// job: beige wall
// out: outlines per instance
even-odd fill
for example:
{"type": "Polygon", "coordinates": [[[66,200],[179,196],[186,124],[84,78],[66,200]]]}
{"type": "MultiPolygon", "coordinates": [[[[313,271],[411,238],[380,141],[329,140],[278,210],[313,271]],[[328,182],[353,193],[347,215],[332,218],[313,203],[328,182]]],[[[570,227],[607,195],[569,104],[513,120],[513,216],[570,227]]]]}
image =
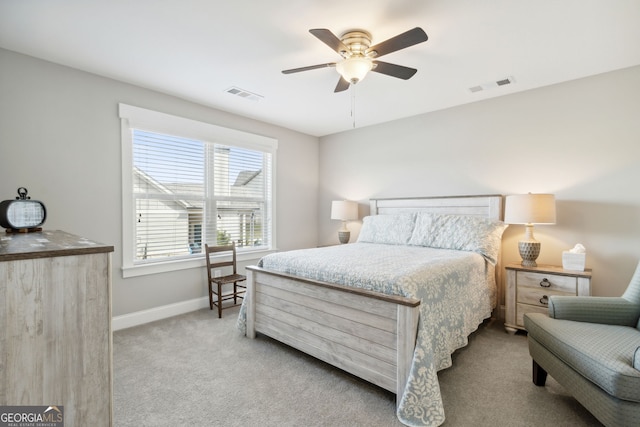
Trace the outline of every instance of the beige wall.
{"type": "Polygon", "coordinates": [[[120,272],[122,261],[122,219],[120,122],[118,116],[118,106],[120,102],[278,139],[276,180],[277,214],[277,243],[279,248],[286,249],[314,246],[317,242],[318,138],[310,136],[181,100],[170,96],[0,49],[0,200],[13,199],[18,187],[26,187],[32,197],[45,203],[48,211],[45,229],[60,229],[114,246],[113,315],[120,315],[207,296],[205,267],[169,273],[123,279],[120,272]]]}
{"type": "MultiPolygon", "coordinates": [[[[277,166],[277,246],[284,250],[337,242],[338,222],[329,220],[330,201],[343,197],[361,202],[361,216],[368,212],[368,198],[377,197],[544,192],[555,192],[558,202],[558,225],[536,227],[536,236],[542,243],[541,263],[560,264],[561,251],[579,242],[588,248],[587,264],[594,269],[594,295],[620,295],[640,257],[640,164],[640,66],[606,74],[333,135],[319,139],[182,100],[170,96],[0,49],[0,200],[13,198],[17,187],[26,186],[33,197],[43,201],[48,209],[47,229],[60,229],[115,246],[113,299],[115,316],[206,296],[204,268],[125,279],[120,276],[122,245],[121,212],[120,127],[116,105],[121,102],[279,139],[277,166]]],[[[521,226],[512,226],[504,235],[504,262],[518,261],[517,242],[523,231],[521,226]]],[[[356,239],[359,224],[350,224],[356,239]]]]}
{"type": "MultiPolygon", "coordinates": [[[[339,222],[330,220],[330,200],[345,198],[360,201],[361,216],[368,212],[368,199],[379,197],[484,194],[514,194],[530,192],[548,192],[557,194],[557,226],[536,226],[535,235],[543,243],[539,263],[561,264],[561,252],[580,242],[587,248],[587,266],[593,268],[593,294],[606,296],[621,295],[640,258],[640,98],[640,66],[588,78],[478,102],[366,128],[358,129],[321,138],[320,155],[319,238],[321,243],[337,242],[339,222]]],[[[517,242],[524,231],[523,227],[513,225],[505,233],[503,244],[503,262],[519,261],[517,242]]],[[[357,238],[358,222],[350,224],[352,239],[357,238]]]]}

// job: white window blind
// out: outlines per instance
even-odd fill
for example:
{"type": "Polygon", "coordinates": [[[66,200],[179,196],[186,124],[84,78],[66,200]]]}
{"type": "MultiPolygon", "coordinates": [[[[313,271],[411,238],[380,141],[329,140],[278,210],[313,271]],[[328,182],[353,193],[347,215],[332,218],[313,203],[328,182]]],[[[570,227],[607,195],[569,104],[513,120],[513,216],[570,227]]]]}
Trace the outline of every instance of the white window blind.
{"type": "Polygon", "coordinates": [[[130,233],[124,233],[132,249],[122,267],[202,258],[204,244],[215,245],[235,243],[239,253],[249,250],[267,250],[273,247],[273,235],[272,216],[274,144],[262,144],[260,139],[252,141],[246,134],[209,125],[178,118],[179,127],[172,127],[163,114],[156,126],[148,119],[149,111],[126,106],[121,105],[121,117],[126,119],[123,123],[123,138],[130,141],[131,161],[123,161],[123,167],[131,175],[122,181],[129,182],[131,203],[123,203],[130,213],[123,218],[131,218],[130,233]],[[135,114],[139,109],[147,115],[141,116],[135,114]]]}
{"type": "Polygon", "coordinates": [[[235,243],[238,249],[269,246],[270,236],[269,227],[264,226],[267,221],[266,208],[270,193],[267,183],[271,181],[270,154],[244,148],[194,140],[133,129],[133,175],[135,207],[135,232],[136,238],[135,263],[200,254],[205,243],[212,245],[235,243]]]}

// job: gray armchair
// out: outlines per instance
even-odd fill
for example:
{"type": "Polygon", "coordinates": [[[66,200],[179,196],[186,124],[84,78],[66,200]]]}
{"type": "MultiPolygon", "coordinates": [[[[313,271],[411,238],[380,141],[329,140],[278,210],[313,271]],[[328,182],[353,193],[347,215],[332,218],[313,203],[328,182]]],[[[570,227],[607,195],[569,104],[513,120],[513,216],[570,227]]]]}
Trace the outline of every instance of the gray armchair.
{"type": "Polygon", "coordinates": [[[526,314],[524,320],[525,327],[528,333],[529,352],[533,360],[533,383],[543,387],[548,373],[563,386],[587,409],[606,426],[640,426],[640,262],[629,285],[621,297],[587,297],[551,296],[549,300],[549,316],[537,313],[526,314]]]}

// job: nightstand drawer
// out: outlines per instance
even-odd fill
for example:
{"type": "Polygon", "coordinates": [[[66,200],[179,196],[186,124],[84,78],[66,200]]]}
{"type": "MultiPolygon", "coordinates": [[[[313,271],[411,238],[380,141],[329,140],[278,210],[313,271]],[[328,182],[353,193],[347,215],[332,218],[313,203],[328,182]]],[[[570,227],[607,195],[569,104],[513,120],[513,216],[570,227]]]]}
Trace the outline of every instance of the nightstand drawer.
{"type": "Polygon", "coordinates": [[[548,288],[541,288],[523,287],[517,287],[517,302],[527,304],[543,307],[548,307],[548,298],[552,295],[566,295],[570,296],[576,294],[572,292],[563,292],[548,288]]]}
{"type": "Polygon", "coordinates": [[[552,274],[523,271],[518,271],[516,280],[518,288],[524,287],[569,293],[575,295],[577,291],[577,277],[556,275],[552,274]]]}
{"type": "Polygon", "coordinates": [[[548,307],[540,307],[523,304],[517,304],[516,325],[520,327],[524,327],[524,313],[540,313],[548,315],[548,307]]]}
{"type": "Polygon", "coordinates": [[[591,268],[581,272],[565,270],[558,266],[543,265],[535,267],[529,267],[518,264],[508,264],[505,268],[506,272],[505,295],[505,327],[508,332],[514,333],[519,329],[524,330],[524,314],[529,313],[539,313],[548,314],[548,298],[555,295],[570,296],[578,295],[586,296],[591,294],[591,268]]]}

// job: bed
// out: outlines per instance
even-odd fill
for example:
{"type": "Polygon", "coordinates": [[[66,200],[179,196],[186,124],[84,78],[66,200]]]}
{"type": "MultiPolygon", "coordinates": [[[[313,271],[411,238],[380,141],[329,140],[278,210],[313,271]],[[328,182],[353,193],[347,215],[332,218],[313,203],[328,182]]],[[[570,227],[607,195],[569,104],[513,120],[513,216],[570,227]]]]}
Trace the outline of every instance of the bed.
{"type": "Polygon", "coordinates": [[[451,366],[451,353],[468,344],[468,337],[484,319],[490,317],[498,299],[496,283],[500,283],[500,255],[501,237],[506,226],[502,221],[502,196],[493,195],[370,200],[370,216],[365,217],[357,242],[345,245],[275,253],[262,258],[257,266],[247,266],[247,293],[238,318],[238,327],[250,338],[263,334],[302,351],[396,394],[397,417],[403,424],[414,426],[438,426],[444,422],[445,416],[437,376],[438,371],[451,366]]]}

